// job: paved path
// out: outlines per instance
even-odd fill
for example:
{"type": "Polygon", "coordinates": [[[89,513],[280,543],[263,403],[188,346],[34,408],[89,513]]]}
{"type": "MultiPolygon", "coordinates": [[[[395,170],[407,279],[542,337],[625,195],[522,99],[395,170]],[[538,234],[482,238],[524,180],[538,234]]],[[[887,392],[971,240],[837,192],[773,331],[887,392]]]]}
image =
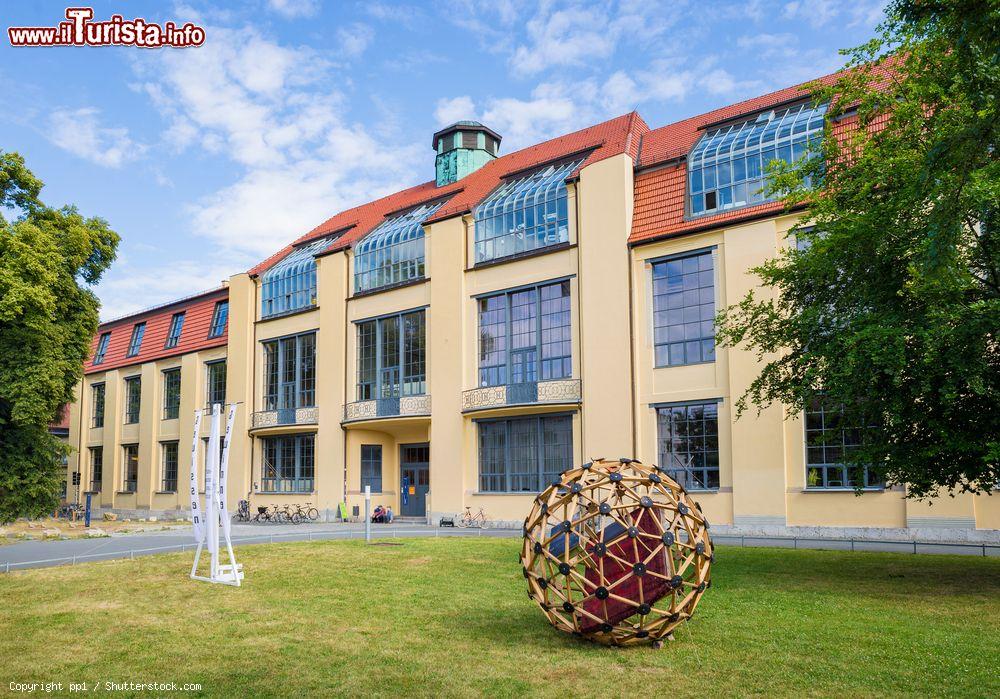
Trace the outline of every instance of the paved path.
{"type": "MultiPolygon", "coordinates": [[[[61,565],[189,550],[195,549],[190,528],[88,539],[32,541],[0,546],[0,572],[8,572],[20,569],[61,565]]],[[[716,544],[750,547],[754,546],[915,553],[956,554],[983,556],[1000,556],[1000,544],[917,542],[728,535],[720,532],[712,536],[716,544]]],[[[355,539],[364,538],[364,524],[315,523],[298,525],[264,524],[233,524],[232,539],[235,546],[286,541],[355,539]]],[[[372,524],[372,536],[377,538],[434,537],[439,536],[513,538],[522,535],[519,529],[466,529],[444,528],[416,523],[402,522],[389,525],[372,524]]]]}
{"type": "MultiPolygon", "coordinates": [[[[61,565],[194,549],[193,537],[189,528],[106,537],[63,540],[39,540],[0,546],[0,572],[25,568],[61,565]]],[[[233,546],[287,541],[355,539],[364,537],[364,524],[330,524],[268,525],[235,524],[232,529],[233,546]]],[[[463,529],[443,528],[414,523],[402,523],[390,525],[372,524],[372,536],[376,538],[389,538],[443,536],[464,536],[516,537],[520,535],[520,530],[502,529],[463,529]]]]}

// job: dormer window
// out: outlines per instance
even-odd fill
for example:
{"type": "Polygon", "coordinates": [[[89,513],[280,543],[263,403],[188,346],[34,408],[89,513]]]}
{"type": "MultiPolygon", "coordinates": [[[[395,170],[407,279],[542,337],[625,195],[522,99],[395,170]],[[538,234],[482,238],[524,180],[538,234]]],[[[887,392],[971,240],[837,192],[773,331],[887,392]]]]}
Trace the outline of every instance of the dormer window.
{"type": "Polygon", "coordinates": [[[704,134],[688,156],[688,214],[693,217],[723,212],[762,203],[773,199],[765,194],[767,165],[774,160],[793,163],[805,155],[809,147],[821,138],[827,105],[813,106],[807,103],[776,110],[769,110],[747,120],[712,129],[704,134]]]}
{"type": "Polygon", "coordinates": [[[331,243],[331,239],[328,237],[313,241],[295,249],[286,257],[261,276],[261,317],[266,318],[278,316],[310,308],[316,305],[317,297],[317,281],[315,256],[331,243]]]}
{"type": "Polygon", "coordinates": [[[135,323],[133,328],[126,356],[130,358],[139,354],[146,326],[145,322],[135,323]]]}
{"type": "Polygon", "coordinates": [[[475,262],[480,263],[521,254],[542,248],[569,242],[566,178],[580,166],[582,159],[542,168],[528,175],[505,182],[475,209],[475,262]]]}
{"type": "Polygon", "coordinates": [[[396,285],[424,277],[424,237],[423,222],[441,206],[441,201],[423,205],[383,222],[357,245],[354,263],[355,293],[363,292],[396,285]]]}

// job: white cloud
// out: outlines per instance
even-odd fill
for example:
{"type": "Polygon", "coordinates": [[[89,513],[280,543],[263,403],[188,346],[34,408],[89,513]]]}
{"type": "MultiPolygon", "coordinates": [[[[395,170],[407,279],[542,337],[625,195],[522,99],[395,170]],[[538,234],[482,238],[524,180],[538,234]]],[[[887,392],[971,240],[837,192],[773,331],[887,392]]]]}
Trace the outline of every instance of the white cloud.
{"type": "Polygon", "coordinates": [[[709,93],[715,95],[731,96],[747,94],[760,89],[761,85],[759,81],[753,80],[737,80],[726,69],[716,68],[707,72],[700,81],[700,85],[709,93]]]}
{"type": "Polygon", "coordinates": [[[355,58],[364,53],[374,37],[374,31],[367,25],[360,23],[354,23],[348,26],[338,29],[337,34],[338,52],[348,58],[355,58]]]}
{"type": "Polygon", "coordinates": [[[419,164],[425,164],[424,147],[399,145],[392,124],[352,124],[344,116],[344,98],[337,90],[329,61],[313,50],[280,44],[250,27],[238,29],[211,27],[213,42],[194,52],[172,52],[151,57],[152,64],[140,65],[144,90],[169,122],[163,138],[176,150],[198,148],[233,162],[242,169],[237,179],[226,187],[206,194],[187,208],[194,233],[215,242],[221,251],[263,258],[301,235],[337,211],[415,182],[419,164]]]}
{"type": "Polygon", "coordinates": [[[117,168],[125,163],[141,157],[146,150],[145,146],[134,141],[129,135],[128,129],[121,127],[102,127],[99,120],[100,111],[92,107],[74,109],[58,109],[50,115],[46,136],[55,145],[79,157],[104,167],[117,168]]]}
{"type": "Polygon", "coordinates": [[[830,24],[835,20],[840,20],[850,26],[875,26],[883,17],[887,0],[856,0],[850,3],[846,3],[835,0],[792,0],[783,6],[782,15],[785,19],[806,22],[816,29],[830,24]]]}
{"type": "Polygon", "coordinates": [[[445,126],[460,120],[470,119],[475,112],[475,106],[472,99],[468,96],[459,96],[449,99],[445,98],[438,100],[434,114],[436,120],[439,126],[445,126]]]}
{"type": "MultiPolygon", "coordinates": [[[[479,32],[493,20],[510,36],[524,36],[523,40],[511,48],[509,62],[515,74],[522,76],[533,75],[552,68],[591,66],[612,56],[623,41],[633,44],[649,44],[662,35],[678,19],[683,1],[664,4],[651,0],[620,0],[614,3],[550,2],[541,3],[533,16],[525,20],[532,7],[532,3],[516,4],[511,1],[486,5],[485,9],[494,12],[488,19],[463,17],[462,23],[479,32]]],[[[466,9],[481,10],[477,5],[466,9]]]]}
{"type": "Polygon", "coordinates": [[[319,9],[319,3],[315,0],[267,0],[268,7],[273,11],[288,18],[307,17],[315,15],[319,9]]]}

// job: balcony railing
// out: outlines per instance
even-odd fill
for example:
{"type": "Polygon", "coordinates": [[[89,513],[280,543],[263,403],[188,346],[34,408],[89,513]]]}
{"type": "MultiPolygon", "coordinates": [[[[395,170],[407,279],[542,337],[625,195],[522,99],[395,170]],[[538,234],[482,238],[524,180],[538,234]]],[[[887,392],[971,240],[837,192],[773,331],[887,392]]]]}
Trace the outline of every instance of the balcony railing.
{"type": "Polygon", "coordinates": [[[462,408],[466,412],[491,408],[520,405],[579,403],[582,397],[581,381],[577,379],[559,379],[550,381],[531,382],[484,387],[463,391],[462,408]]]}
{"type": "Polygon", "coordinates": [[[251,429],[292,425],[306,425],[318,423],[318,407],[307,407],[305,408],[284,408],[253,412],[251,429]]]}
{"type": "Polygon", "coordinates": [[[346,404],[344,410],[344,422],[349,422],[389,417],[429,416],[431,411],[431,400],[429,395],[418,395],[359,401],[346,404]]]}

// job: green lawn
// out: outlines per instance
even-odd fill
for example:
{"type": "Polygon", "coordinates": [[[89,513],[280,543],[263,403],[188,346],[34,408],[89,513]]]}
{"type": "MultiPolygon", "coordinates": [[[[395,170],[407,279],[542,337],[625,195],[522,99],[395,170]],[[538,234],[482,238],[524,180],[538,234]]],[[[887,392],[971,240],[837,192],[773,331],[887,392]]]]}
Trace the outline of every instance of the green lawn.
{"type": "Polygon", "coordinates": [[[0,575],[0,691],[7,691],[9,681],[114,681],[200,683],[206,695],[393,696],[713,697],[723,695],[900,695],[1000,696],[1000,560],[969,557],[719,548],[711,587],[692,621],[663,650],[603,648],[554,631],[527,597],[517,557],[518,542],[512,540],[432,539],[403,541],[399,546],[366,546],[361,542],[325,542],[251,546],[237,550],[248,574],[242,589],[189,581],[190,553],[0,575]]]}

